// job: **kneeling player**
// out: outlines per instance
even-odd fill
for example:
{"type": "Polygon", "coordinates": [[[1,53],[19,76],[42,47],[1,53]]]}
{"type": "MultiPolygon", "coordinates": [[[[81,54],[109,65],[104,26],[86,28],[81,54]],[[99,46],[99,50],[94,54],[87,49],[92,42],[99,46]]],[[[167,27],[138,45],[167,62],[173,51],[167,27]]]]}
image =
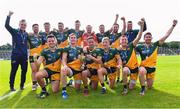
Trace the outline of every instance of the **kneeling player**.
{"type": "Polygon", "coordinates": [[[135,86],[138,75],[138,62],[135,51],[135,47],[141,38],[143,30],[144,23],[145,22],[141,21],[138,23],[140,26],[140,32],[139,30],[138,36],[134,41],[128,44],[128,39],[125,35],[121,36],[120,41],[121,45],[119,49],[119,51],[123,64],[123,70],[122,74],[123,84],[123,89],[122,94],[124,95],[128,93],[127,83],[128,79],[128,75],[130,75],[130,78],[129,89],[133,89],[135,86]]]}
{"type": "Polygon", "coordinates": [[[84,61],[85,67],[84,71],[82,71],[82,77],[84,88],[84,95],[87,96],[89,91],[88,90],[88,77],[89,77],[91,81],[92,89],[97,89],[98,83],[98,78],[97,71],[100,67],[101,59],[101,54],[102,50],[100,48],[96,48],[95,46],[95,42],[93,37],[89,37],[87,40],[88,44],[88,46],[84,47],[84,53],[85,57],[84,61]]]}
{"type": "Polygon", "coordinates": [[[55,37],[56,36],[50,35],[48,35],[47,40],[48,48],[44,49],[41,53],[41,56],[37,59],[39,60],[35,60],[35,62],[38,68],[39,68],[42,62],[45,61],[46,65],[45,63],[44,69],[39,71],[39,72],[36,73],[36,77],[38,82],[42,89],[42,90],[39,96],[40,98],[44,98],[49,95],[49,94],[46,89],[44,79],[42,78],[47,78],[47,77],[51,78],[52,90],[55,93],[59,91],[60,81],[60,70],[61,62],[60,58],[62,54],[62,49],[56,47],[57,41],[55,37]]]}
{"type": "Polygon", "coordinates": [[[102,69],[101,67],[98,71],[98,75],[100,83],[101,83],[102,89],[101,93],[103,94],[106,93],[106,89],[104,85],[104,75],[108,75],[110,81],[109,84],[110,88],[113,88],[115,84],[116,77],[116,73],[118,68],[120,69],[122,63],[121,60],[120,56],[117,50],[118,49],[112,48],[110,48],[110,41],[108,37],[104,37],[102,40],[103,46],[102,60],[103,64],[102,62],[102,69]]]}
{"type": "Polygon", "coordinates": [[[81,48],[76,45],[77,41],[76,35],[73,33],[69,35],[69,37],[70,45],[65,47],[63,51],[62,61],[63,67],[61,70],[61,74],[62,86],[63,87],[62,90],[62,97],[67,99],[68,95],[66,91],[67,81],[67,76],[72,77],[73,75],[75,82],[75,87],[78,91],[80,89],[81,83],[81,71],[82,73],[81,69],[82,63],[81,57],[82,59],[83,52],[82,48],[81,48]]]}
{"type": "Polygon", "coordinates": [[[165,35],[166,36],[162,37],[159,41],[157,41],[154,43],[150,42],[152,41],[152,36],[150,32],[146,33],[144,36],[145,43],[138,46],[137,46],[136,50],[140,53],[141,58],[141,62],[139,70],[139,78],[141,86],[141,88],[140,95],[144,95],[145,93],[145,81],[147,82],[147,86],[148,88],[152,88],[153,83],[154,79],[155,72],[156,68],[157,58],[158,51],[158,47],[162,45],[164,42],[169,36],[172,32],[177,23],[177,20],[174,20],[172,25],[165,35]],[[146,79],[145,77],[146,75],[146,79]]]}

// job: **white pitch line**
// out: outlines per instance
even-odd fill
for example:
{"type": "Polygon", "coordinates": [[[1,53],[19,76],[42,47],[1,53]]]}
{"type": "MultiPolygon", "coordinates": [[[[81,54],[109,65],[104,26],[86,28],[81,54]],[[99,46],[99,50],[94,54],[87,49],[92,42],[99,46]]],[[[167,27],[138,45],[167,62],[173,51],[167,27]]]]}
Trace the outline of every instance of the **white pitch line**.
{"type": "MultiPolygon", "coordinates": [[[[20,91],[20,89],[17,89],[19,90],[9,92],[8,94],[1,96],[0,97],[0,101],[8,97],[9,97],[14,94],[20,91]]],[[[25,88],[31,85],[31,83],[30,83],[26,85],[25,88]]]]}

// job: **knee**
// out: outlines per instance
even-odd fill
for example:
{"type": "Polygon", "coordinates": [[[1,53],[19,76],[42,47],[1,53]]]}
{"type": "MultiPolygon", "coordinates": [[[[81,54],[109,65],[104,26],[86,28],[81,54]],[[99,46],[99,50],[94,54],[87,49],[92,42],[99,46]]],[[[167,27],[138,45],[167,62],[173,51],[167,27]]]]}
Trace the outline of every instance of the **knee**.
{"type": "Polygon", "coordinates": [[[43,76],[39,73],[41,72],[37,72],[35,76],[37,79],[41,79],[42,77],[43,76]]]}
{"type": "Polygon", "coordinates": [[[82,77],[87,77],[87,71],[82,71],[82,77]]]}
{"type": "Polygon", "coordinates": [[[139,70],[139,76],[144,76],[146,73],[146,69],[144,67],[140,67],[139,70]]]}
{"type": "Polygon", "coordinates": [[[125,67],[123,69],[123,75],[128,75],[129,71],[129,68],[125,67]]]}

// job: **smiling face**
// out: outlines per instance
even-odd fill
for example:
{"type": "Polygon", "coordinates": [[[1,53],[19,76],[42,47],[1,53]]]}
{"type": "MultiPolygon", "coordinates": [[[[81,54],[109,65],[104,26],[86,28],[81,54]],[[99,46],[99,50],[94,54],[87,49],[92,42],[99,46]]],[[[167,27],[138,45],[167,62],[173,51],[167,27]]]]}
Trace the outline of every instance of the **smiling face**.
{"type": "Polygon", "coordinates": [[[93,49],[95,45],[95,42],[92,36],[91,38],[89,38],[87,39],[89,48],[92,49],[93,49]]]}
{"type": "Polygon", "coordinates": [[[144,35],[144,40],[146,44],[151,44],[152,40],[152,34],[149,32],[144,35]]]}
{"type": "Polygon", "coordinates": [[[27,26],[27,24],[25,20],[24,19],[19,22],[19,26],[20,30],[25,31],[27,26]]]}
{"type": "Polygon", "coordinates": [[[39,25],[38,24],[34,24],[32,28],[34,33],[38,33],[39,31],[39,25]]]}
{"type": "Polygon", "coordinates": [[[127,30],[132,30],[132,25],[133,27],[132,21],[128,21],[127,26],[127,30]]]}
{"type": "Polygon", "coordinates": [[[60,22],[59,24],[58,22],[58,27],[59,31],[63,31],[64,29],[64,24],[60,22]]]}
{"type": "Polygon", "coordinates": [[[78,30],[79,30],[80,26],[81,26],[80,21],[77,20],[75,23],[75,29],[78,30]]]}
{"type": "Polygon", "coordinates": [[[116,33],[117,33],[119,29],[119,25],[118,24],[114,24],[113,27],[113,32],[116,33]]]}
{"type": "Polygon", "coordinates": [[[54,48],[55,47],[57,42],[54,36],[50,37],[47,38],[47,43],[50,48],[54,48]]]}
{"type": "Polygon", "coordinates": [[[126,36],[124,35],[125,36],[121,36],[120,41],[121,46],[123,47],[127,47],[128,43],[128,40],[126,36]]]}
{"type": "Polygon", "coordinates": [[[104,25],[100,25],[99,28],[100,33],[104,33],[105,29],[104,25]]]}
{"type": "Polygon", "coordinates": [[[110,46],[110,42],[109,38],[103,38],[102,40],[103,46],[105,49],[109,48],[110,46]]]}
{"type": "Polygon", "coordinates": [[[69,35],[69,40],[71,45],[72,45],[76,44],[77,40],[76,35],[72,33],[72,34],[69,35]]]}
{"type": "Polygon", "coordinates": [[[47,23],[44,23],[44,26],[45,32],[49,32],[50,30],[50,25],[47,21],[47,23]]]}
{"type": "Polygon", "coordinates": [[[91,33],[92,31],[92,26],[90,25],[89,24],[86,28],[87,33],[91,33]]]}

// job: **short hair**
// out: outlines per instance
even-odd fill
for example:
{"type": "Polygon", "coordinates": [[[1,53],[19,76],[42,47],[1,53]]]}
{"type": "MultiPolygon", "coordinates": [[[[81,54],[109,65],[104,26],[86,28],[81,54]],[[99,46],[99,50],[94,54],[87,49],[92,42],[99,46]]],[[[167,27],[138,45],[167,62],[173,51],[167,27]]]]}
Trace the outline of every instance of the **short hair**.
{"type": "Polygon", "coordinates": [[[52,34],[51,34],[47,36],[47,40],[49,38],[57,38],[52,34]]]}
{"type": "Polygon", "coordinates": [[[153,35],[149,32],[148,32],[144,34],[144,38],[146,35],[151,35],[151,36],[153,35]]]}
{"type": "Polygon", "coordinates": [[[68,37],[75,36],[77,38],[75,34],[73,33],[72,33],[68,35],[70,36],[68,37]]]}
{"type": "Polygon", "coordinates": [[[78,20],[76,20],[75,23],[80,23],[80,21],[78,20]]]}
{"type": "Polygon", "coordinates": [[[49,22],[45,22],[44,25],[50,25],[50,23],[49,22]]]}
{"type": "Polygon", "coordinates": [[[113,24],[116,25],[119,27],[119,24],[117,23],[113,24]]]}
{"type": "Polygon", "coordinates": [[[99,24],[99,28],[101,26],[105,26],[102,24],[100,26],[99,24]]]}
{"type": "Polygon", "coordinates": [[[63,24],[61,25],[65,25],[61,22],[59,22],[58,25],[63,24]]]}
{"type": "Polygon", "coordinates": [[[110,43],[110,41],[109,37],[103,37],[102,39],[102,43],[104,40],[108,40],[110,43]]]}
{"type": "Polygon", "coordinates": [[[132,23],[132,21],[128,21],[128,23],[132,23]]]}
{"type": "Polygon", "coordinates": [[[88,26],[92,28],[92,26],[91,25],[87,25],[86,28],[88,27],[88,26]]]}
{"type": "Polygon", "coordinates": [[[32,25],[32,27],[36,26],[40,26],[36,23],[32,25]]]}
{"type": "Polygon", "coordinates": [[[94,41],[94,37],[92,36],[90,36],[86,39],[88,40],[93,39],[94,41]]]}

